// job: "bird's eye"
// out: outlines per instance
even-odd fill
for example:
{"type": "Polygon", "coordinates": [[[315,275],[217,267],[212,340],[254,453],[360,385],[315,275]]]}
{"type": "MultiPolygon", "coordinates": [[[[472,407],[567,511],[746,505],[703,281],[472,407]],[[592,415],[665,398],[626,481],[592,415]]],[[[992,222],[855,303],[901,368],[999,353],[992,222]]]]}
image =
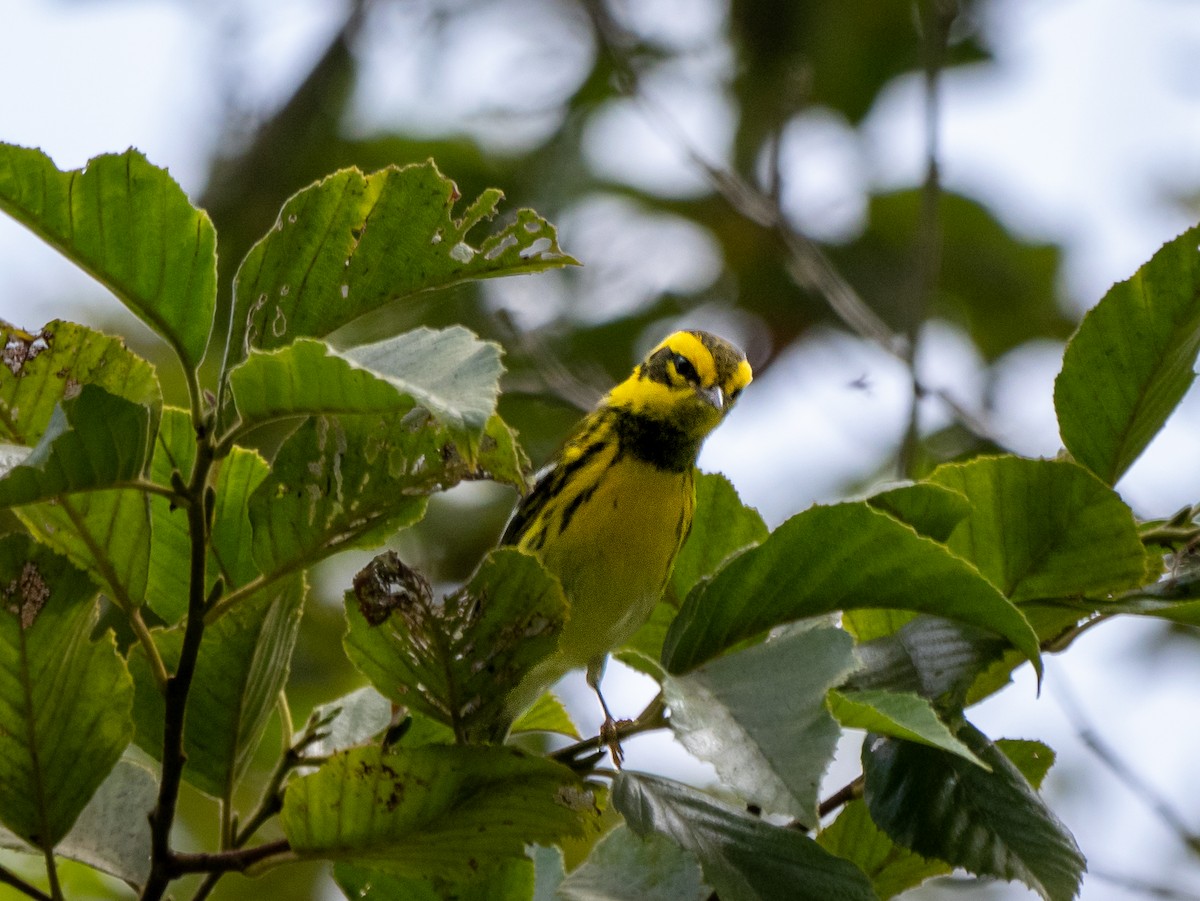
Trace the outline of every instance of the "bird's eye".
{"type": "Polygon", "coordinates": [[[699,378],[698,374],[692,362],[682,355],[677,353],[672,358],[672,362],[678,375],[690,382],[698,382],[699,378]]]}

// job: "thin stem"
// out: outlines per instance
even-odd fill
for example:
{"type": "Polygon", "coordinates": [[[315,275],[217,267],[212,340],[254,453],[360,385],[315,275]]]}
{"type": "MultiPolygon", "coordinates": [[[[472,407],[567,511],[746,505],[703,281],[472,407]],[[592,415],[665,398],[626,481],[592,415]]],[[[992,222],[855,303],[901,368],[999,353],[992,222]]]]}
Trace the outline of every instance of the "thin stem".
{"type": "Polygon", "coordinates": [[[140,607],[133,607],[128,613],[129,624],[145,653],[160,693],[164,693],[169,676],[164,662],[154,642],[148,626],[142,616],[140,607]]]}
{"type": "Polygon", "coordinates": [[[4,867],[0,867],[0,883],[14,888],[29,897],[41,901],[55,901],[52,897],[33,885],[24,880],[4,867]]]}
{"type": "Polygon", "coordinates": [[[860,776],[841,788],[828,798],[821,802],[818,808],[818,817],[823,818],[839,808],[844,806],[855,800],[862,798],[863,796],[865,782],[864,777],[860,776]]]}
{"type": "Polygon", "coordinates": [[[63,901],[63,895],[57,871],[57,864],[51,847],[45,847],[43,850],[51,898],[55,901],[63,901]]]}

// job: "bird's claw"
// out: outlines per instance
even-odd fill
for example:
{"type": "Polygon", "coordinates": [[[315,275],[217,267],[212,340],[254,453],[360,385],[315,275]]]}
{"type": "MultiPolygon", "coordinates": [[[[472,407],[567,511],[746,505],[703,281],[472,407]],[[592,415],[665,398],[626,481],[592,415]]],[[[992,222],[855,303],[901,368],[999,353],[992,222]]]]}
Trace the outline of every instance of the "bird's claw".
{"type": "Polygon", "coordinates": [[[621,730],[632,725],[632,720],[624,719],[615,722],[610,715],[606,717],[600,728],[599,735],[599,744],[602,749],[606,747],[610,752],[613,762],[617,769],[621,769],[624,759],[624,753],[621,747],[620,740],[621,730]]]}

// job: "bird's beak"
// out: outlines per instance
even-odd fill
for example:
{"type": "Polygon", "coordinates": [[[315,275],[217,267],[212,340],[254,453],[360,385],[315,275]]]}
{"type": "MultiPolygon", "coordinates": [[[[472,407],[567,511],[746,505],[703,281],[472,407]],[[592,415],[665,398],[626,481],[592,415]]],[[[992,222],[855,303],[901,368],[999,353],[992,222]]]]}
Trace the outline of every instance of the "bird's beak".
{"type": "Polygon", "coordinates": [[[724,395],[720,386],[715,385],[709,388],[697,388],[698,395],[708,403],[716,410],[723,413],[726,405],[724,395]]]}

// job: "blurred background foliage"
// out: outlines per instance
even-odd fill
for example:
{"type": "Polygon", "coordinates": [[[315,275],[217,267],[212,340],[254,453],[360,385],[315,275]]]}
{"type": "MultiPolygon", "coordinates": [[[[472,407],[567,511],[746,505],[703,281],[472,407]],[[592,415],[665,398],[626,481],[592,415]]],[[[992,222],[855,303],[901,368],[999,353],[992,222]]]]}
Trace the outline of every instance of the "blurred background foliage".
{"type": "MultiPolygon", "coordinates": [[[[772,525],[817,497],[838,497],[880,479],[919,474],[941,461],[994,449],[1024,449],[1018,429],[1001,436],[988,422],[1012,358],[1046,351],[1057,359],[1081,306],[1063,296],[1062,251],[1009,228],[980,198],[941,190],[937,163],[938,83],[949,70],[983,72],[996,64],[989,43],[1003,4],[966,0],[869,3],[813,0],[357,0],[329,5],[338,19],[323,49],[271,99],[254,90],[253,49],[287,5],[198,4],[193,15],[219,19],[210,70],[224,97],[211,165],[196,203],[210,212],[219,234],[222,322],[237,265],[293,192],[343,166],[375,169],[434,158],[468,202],[490,185],[506,192],[505,212],[529,205],[559,226],[563,245],[584,266],[527,278],[478,283],[429,297],[393,315],[432,326],[459,322],[505,346],[508,370],[501,410],[537,464],[549,457],[571,423],[656,340],[678,326],[710,327],[745,347],[774,406],[760,411],[757,430],[734,419],[723,429],[724,455],[754,457],[766,429],[781,436],[769,470],[775,507],[763,510],[772,525]],[[795,352],[802,347],[816,368],[834,359],[863,373],[837,385],[843,398],[886,393],[891,411],[871,434],[886,436],[868,449],[854,445],[841,469],[812,474],[803,447],[825,429],[797,399],[807,390],[795,352]],[[925,122],[925,178],[900,189],[870,176],[868,116],[891,91],[915,79],[926,87],[925,122]],[[932,336],[937,349],[973,359],[971,378],[943,382],[944,368],[923,349],[932,336]],[[634,161],[621,152],[626,141],[646,150],[634,161]]],[[[405,559],[444,584],[464,578],[498,535],[513,501],[511,492],[469,485],[434,505],[424,523],[395,539],[405,559]]],[[[336,697],[360,683],[341,650],[341,593],[369,555],[348,555],[321,571],[291,672],[294,716],[300,724],[312,705],[336,697]]],[[[321,897],[329,891],[308,866],[271,874],[265,883],[227,877],[215,897],[321,897]]],[[[187,822],[198,843],[210,842],[211,803],[193,793],[187,822]]],[[[259,750],[262,777],[277,755],[278,729],[259,750]]]]}

